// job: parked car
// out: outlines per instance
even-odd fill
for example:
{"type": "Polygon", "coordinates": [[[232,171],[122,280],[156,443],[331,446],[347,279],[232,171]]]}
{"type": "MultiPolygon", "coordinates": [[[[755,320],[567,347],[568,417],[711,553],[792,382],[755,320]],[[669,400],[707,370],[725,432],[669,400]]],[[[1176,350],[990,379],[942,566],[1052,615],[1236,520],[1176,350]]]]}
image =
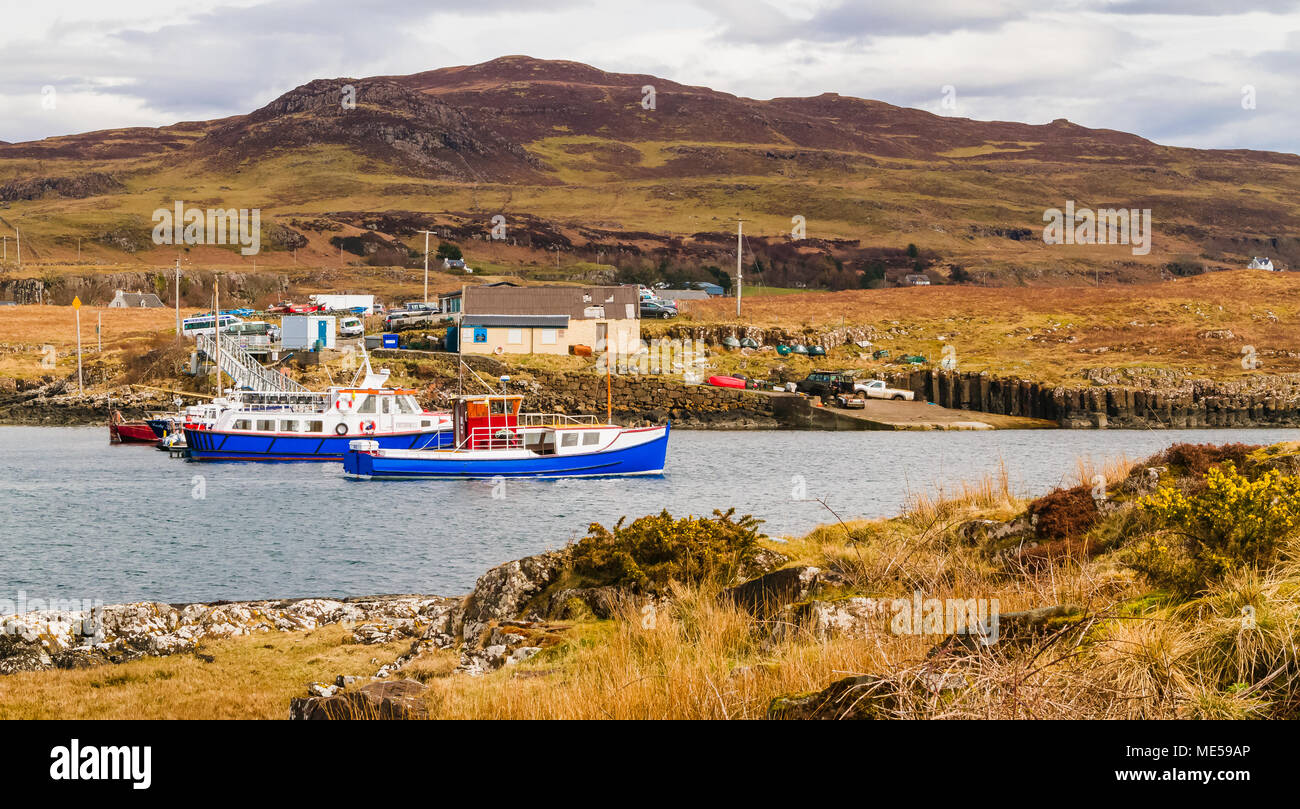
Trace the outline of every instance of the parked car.
{"type": "Polygon", "coordinates": [[[892,388],[888,387],[884,381],[876,379],[856,382],[853,386],[853,390],[860,392],[866,396],[872,398],[913,401],[915,396],[913,391],[892,388]]]}
{"type": "Polygon", "coordinates": [[[665,301],[653,301],[643,300],[640,304],[640,316],[643,318],[670,318],[678,316],[678,312],[675,306],[665,301]]]}
{"type": "Polygon", "coordinates": [[[809,395],[825,398],[830,398],[840,393],[852,392],[854,388],[854,378],[852,374],[840,372],[817,371],[810,373],[807,377],[796,384],[796,390],[809,395]]]}
{"type": "Polygon", "coordinates": [[[345,317],[340,321],[339,328],[340,335],[344,337],[360,337],[364,335],[364,325],[362,319],[355,317],[345,317]]]}
{"type": "Polygon", "coordinates": [[[846,409],[865,409],[866,405],[866,398],[856,392],[852,393],[841,393],[835,397],[835,402],[836,406],[846,409]]]}

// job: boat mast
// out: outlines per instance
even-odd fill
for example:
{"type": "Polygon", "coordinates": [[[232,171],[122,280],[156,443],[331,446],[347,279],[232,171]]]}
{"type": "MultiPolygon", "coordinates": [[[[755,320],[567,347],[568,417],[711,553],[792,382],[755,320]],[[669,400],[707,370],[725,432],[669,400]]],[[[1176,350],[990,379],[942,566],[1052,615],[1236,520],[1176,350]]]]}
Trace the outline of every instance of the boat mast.
{"type": "Polygon", "coordinates": [[[219,285],[219,274],[214,274],[214,336],[216,359],[215,357],[216,371],[216,394],[219,398],[222,394],[222,374],[220,366],[221,350],[220,332],[219,285]]]}

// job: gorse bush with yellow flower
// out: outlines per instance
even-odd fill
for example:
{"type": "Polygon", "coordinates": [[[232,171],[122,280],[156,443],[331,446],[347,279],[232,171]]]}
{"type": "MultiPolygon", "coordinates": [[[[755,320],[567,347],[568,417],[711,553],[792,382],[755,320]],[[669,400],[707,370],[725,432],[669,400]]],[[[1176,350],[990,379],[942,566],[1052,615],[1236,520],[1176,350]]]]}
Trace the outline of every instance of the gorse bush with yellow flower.
{"type": "Polygon", "coordinates": [[[761,521],[749,515],[734,518],[735,508],[725,512],[715,511],[712,518],[694,517],[675,519],[667,512],[638,518],[626,526],[621,518],[611,530],[597,523],[591,523],[588,535],[575,544],[573,559],[573,570],[592,584],[627,587],[638,592],[658,592],[672,581],[695,584],[709,581],[728,582],[762,550],[759,541],[763,536],[757,529],[761,521]]]}
{"type": "Polygon", "coordinates": [[[1227,574],[1247,567],[1264,568],[1276,561],[1281,541],[1300,530],[1300,477],[1269,470],[1253,479],[1239,473],[1232,462],[1208,469],[1204,476],[1204,486],[1190,493],[1166,484],[1140,502],[1160,530],[1132,548],[1128,562],[1158,583],[1188,594],[1198,592],[1227,574]]]}

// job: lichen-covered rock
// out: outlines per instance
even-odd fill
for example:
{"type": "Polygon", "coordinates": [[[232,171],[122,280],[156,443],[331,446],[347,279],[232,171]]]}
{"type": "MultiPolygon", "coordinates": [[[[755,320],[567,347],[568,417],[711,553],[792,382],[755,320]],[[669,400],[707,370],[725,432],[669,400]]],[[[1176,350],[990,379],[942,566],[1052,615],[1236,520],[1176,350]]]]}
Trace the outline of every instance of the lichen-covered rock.
{"type": "Polygon", "coordinates": [[[872,675],[851,676],[835,681],[820,691],[780,696],[773,699],[769,705],[768,717],[774,719],[806,719],[818,720],[841,719],[864,720],[898,718],[901,710],[911,698],[933,699],[963,688],[966,684],[962,676],[941,672],[923,672],[898,680],[872,675]]]}
{"type": "Polygon", "coordinates": [[[473,645],[480,642],[480,636],[491,620],[508,620],[518,618],[530,601],[559,579],[571,557],[570,549],[562,549],[508,562],[493,568],[480,577],[458,616],[461,627],[460,635],[466,644],[473,645]]]}
{"type": "Polygon", "coordinates": [[[157,602],[139,602],[78,611],[42,611],[4,617],[0,642],[0,674],[57,667],[76,668],[105,663],[117,663],[147,655],[166,655],[193,650],[200,640],[233,637],[268,631],[308,631],[330,623],[361,623],[368,628],[359,630],[366,642],[380,643],[402,637],[417,637],[432,630],[448,632],[452,613],[460,600],[414,595],[410,596],[385,596],[343,600],[309,599],[180,605],[174,606],[157,602]]]}
{"type": "Polygon", "coordinates": [[[372,682],[357,689],[302,698],[295,698],[291,701],[289,718],[295,720],[423,719],[428,719],[429,710],[425,695],[428,687],[414,680],[404,680],[372,682]]]}
{"type": "Polygon", "coordinates": [[[892,614],[891,605],[893,600],[856,596],[827,600],[814,600],[788,605],[783,612],[780,619],[772,622],[772,634],[776,637],[783,637],[790,633],[806,632],[819,639],[838,637],[863,639],[882,632],[888,632],[888,619],[892,614]]]}
{"type": "Polygon", "coordinates": [[[806,601],[828,588],[847,585],[846,581],[838,574],[812,566],[796,566],[777,570],[723,591],[723,597],[757,617],[766,617],[779,614],[783,608],[792,603],[806,601]]]}

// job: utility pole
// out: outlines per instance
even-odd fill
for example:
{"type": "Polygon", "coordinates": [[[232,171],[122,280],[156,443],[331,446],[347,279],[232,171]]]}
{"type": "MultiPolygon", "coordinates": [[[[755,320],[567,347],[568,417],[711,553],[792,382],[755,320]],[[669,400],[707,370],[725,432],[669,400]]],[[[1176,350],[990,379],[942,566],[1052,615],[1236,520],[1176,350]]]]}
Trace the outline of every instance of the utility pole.
{"type": "Polygon", "coordinates": [[[20,270],[22,265],[21,252],[21,238],[20,231],[15,227],[17,251],[17,261],[18,267],[20,270]]]}
{"type": "Polygon", "coordinates": [[[743,282],[742,253],[743,227],[743,219],[738,219],[737,252],[737,271],[736,278],[737,286],[736,290],[737,310],[737,317],[741,317],[741,302],[743,282]]]}
{"type": "Polygon", "coordinates": [[[80,236],[78,239],[78,252],[77,259],[80,263],[82,254],[81,251],[81,242],[82,240],[80,236]]]}
{"type": "Polygon", "coordinates": [[[177,337],[181,337],[181,320],[179,310],[179,293],[180,271],[180,259],[178,255],[176,260],[175,271],[175,303],[176,331],[177,337]]]}
{"type": "Polygon", "coordinates": [[[97,339],[97,353],[102,355],[102,311],[97,313],[97,325],[96,329],[97,339]]]}
{"type": "Polygon", "coordinates": [[[425,234],[424,263],[424,302],[428,304],[428,283],[429,261],[429,237],[432,232],[428,230],[418,231],[425,234]]]}
{"type": "Polygon", "coordinates": [[[75,297],[72,304],[76,318],[77,344],[78,382],[79,390],[79,394],[84,395],[84,391],[82,367],[82,350],[79,312],[81,305],[79,297],[75,297]]]}

